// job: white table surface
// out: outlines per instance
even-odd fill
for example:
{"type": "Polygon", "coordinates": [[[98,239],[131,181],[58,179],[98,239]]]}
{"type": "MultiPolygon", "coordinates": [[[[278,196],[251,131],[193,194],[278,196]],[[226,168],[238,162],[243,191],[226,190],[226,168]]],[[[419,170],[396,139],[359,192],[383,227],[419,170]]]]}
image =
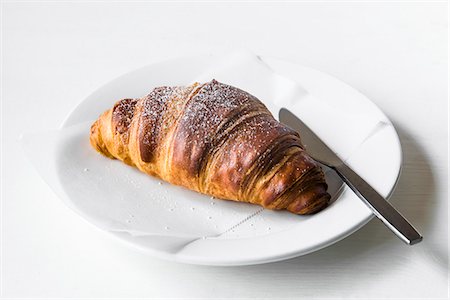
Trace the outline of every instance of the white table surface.
{"type": "Polygon", "coordinates": [[[7,2],[2,4],[2,159],[2,297],[49,298],[53,297],[100,298],[230,297],[355,298],[448,298],[448,293],[448,63],[448,20],[446,3],[285,3],[281,4],[231,3],[172,3],[19,3],[7,2]],[[211,52],[245,46],[257,53],[291,60],[329,73],[347,82],[367,95],[390,117],[398,131],[404,151],[403,172],[391,202],[418,227],[425,237],[422,243],[412,247],[405,246],[375,219],[359,231],[339,243],[309,255],[282,262],[248,267],[205,267],[162,261],[137,252],[87,223],[58,200],[25,158],[17,140],[20,133],[58,128],[75,105],[98,86],[127,71],[158,60],[200,52],[211,52]]]}

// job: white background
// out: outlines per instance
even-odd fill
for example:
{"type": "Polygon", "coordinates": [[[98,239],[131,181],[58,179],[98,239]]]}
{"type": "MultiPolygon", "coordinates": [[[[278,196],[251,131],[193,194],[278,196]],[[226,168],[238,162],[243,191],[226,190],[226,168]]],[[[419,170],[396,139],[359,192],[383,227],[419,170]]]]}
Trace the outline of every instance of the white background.
{"type": "Polygon", "coordinates": [[[2,192],[2,297],[145,297],[339,297],[399,298],[404,297],[448,298],[448,107],[447,94],[448,6],[446,2],[434,3],[233,3],[17,3],[7,2],[2,4],[2,192]],[[394,123],[401,139],[404,155],[403,172],[391,202],[426,236],[422,243],[412,247],[405,246],[375,219],[356,233],[335,245],[306,256],[282,262],[248,267],[210,267],[186,265],[158,260],[134,251],[85,222],[58,200],[26,160],[17,140],[20,133],[58,128],[71,109],[88,94],[102,84],[127,71],[158,60],[200,52],[214,52],[238,47],[250,49],[259,54],[273,56],[297,62],[331,74],[359,89],[376,103],[394,123]]]}

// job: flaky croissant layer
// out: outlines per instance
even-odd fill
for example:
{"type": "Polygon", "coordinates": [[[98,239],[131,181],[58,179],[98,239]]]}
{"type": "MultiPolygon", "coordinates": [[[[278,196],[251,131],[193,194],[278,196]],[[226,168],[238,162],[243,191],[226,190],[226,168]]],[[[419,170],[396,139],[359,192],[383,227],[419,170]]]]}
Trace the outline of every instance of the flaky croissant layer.
{"type": "Polygon", "coordinates": [[[257,98],[242,90],[213,80],[203,84],[196,83],[186,87],[158,87],[145,97],[138,99],[124,99],[117,102],[114,107],[103,113],[91,127],[90,142],[95,149],[107,157],[119,159],[129,165],[133,166],[150,175],[158,177],[168,182],[223,199],[254,203],[269,209],[280,210],[285,209],[297,214],[308,214],[316,212],[326,207],[330,199],[322,170],[306,153],[296,132],[275,120],[266,107],[257,98]]]}

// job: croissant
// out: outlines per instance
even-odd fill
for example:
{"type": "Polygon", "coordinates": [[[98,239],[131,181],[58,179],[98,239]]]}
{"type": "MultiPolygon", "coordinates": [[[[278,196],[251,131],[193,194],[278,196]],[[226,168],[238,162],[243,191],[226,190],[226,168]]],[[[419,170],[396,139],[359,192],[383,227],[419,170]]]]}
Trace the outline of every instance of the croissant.
{"type": "Polygon", "coordinates": [[[102,114],[91,126],[90,137],[91,145],[99,152],[108,157],[120,160],[129,165],[134,166],[145,173],[162,179],[170,183],[219,198],[257,204],[269,209],[278,210],[287,210],[296,214],[309,214],[317,212],[326,207],[330,199],[322,170],[317,164],[305,151],[298,133],[275,120],[263,103],[249,93],[232,86],[214,80],[203,84],[196,83],[186,87],[158,87],[145,97],[138,99],[124,99],[117,102],[113,107],[102,114]]]}

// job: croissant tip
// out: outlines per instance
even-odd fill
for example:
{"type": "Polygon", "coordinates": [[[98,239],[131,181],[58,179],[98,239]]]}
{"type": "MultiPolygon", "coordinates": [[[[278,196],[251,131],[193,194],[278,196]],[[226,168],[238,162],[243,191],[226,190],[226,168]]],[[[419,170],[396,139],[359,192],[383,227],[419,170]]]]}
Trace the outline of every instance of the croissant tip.
{"type": "Polygon", "coordinates": [[[301,205],[297,205],[300,203],[292,203],[294,204],[290,206],[289,205],[288,210],[296,214],[303,215],[309,215],[314,214],[322,210],[327,207],[330,201],[331,197],[327,192],[325,192],[320,194],[316,197],[305,203],[301,205]]]}
{"type": "Polygon", "coordinates": [[[301,214],[305,214],[306,215],[310,214],[314,214],[322,210],[327,207],[330,201],[331,197],[328,193],[327,193],[323,195],[318,199],[313,202],[312,205],[309,206],[300,211],[301,214]]]}
{"type": "Polygon", "coordinates": [[[96,136],[98,135],[98,120],[97,120],[91,125],[90,130],[90,141],[91,145],[95,148],[97,148],[96,136]]]}
{"type": "Polygon", "coordinates": [[[98,119],[91,125],[90,130],[90,143],[93,148],[98,152],[108,157],[113,158],[114,158],[109,152],[106,147],[106,146],[103,141],[101,133],[99,126],[99,119],[98,119]]]}

